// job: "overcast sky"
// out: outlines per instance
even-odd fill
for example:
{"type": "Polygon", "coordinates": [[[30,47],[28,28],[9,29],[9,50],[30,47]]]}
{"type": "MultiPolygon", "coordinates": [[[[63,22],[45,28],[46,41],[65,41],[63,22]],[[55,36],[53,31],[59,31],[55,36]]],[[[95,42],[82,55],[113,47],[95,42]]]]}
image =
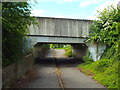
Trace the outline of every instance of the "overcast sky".
{"type": "Polygon", "coordinates": [[[52,17],[67,18],[82,19],[92,19],[90,20],[96,19],[97,12],[95,11],[100,10],[102,10],[109,5],[113,4],[114,6],[117,5],[118,1],[120,1],[120,0],[35,0],[37,3],[31,1],[30,3],[32,7],[33,10],[30,12],[32,12],[32,16],[48,17],[52,17]]]}

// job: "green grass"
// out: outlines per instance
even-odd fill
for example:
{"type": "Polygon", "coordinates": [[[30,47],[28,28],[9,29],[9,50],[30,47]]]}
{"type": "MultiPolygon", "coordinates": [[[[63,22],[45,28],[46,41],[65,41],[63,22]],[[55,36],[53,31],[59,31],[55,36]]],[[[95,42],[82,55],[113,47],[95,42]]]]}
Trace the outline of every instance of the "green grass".
{"type": "Polygon", "coordinates": [[[94,62],[91,64],[86,64],[88,65],[82,64],[77,67],[80,69],[80,70],[88,75],[91,75],[93,79],[97,80],[97,81],[103,85],[108,88],[118,88],[118,64],[120,64],[120,61],[111,60],[107,59],[103,59],[99,60],[95,62],[94,62]]]}
{"type": "MultiPolygon", "coordinates": [[[[87,57],[87,56],[82,59],[86,62],[82,64],[77,67],[84,73],[88,75],[91,75],[93,79],[97,80],[97,81],[103,85],[108,88],[119,88],[119,89],[120,90],[120,87],[118,84],[118,81],[120,84],[120,79],[118,74],[120,74],[120,68],[117,66],[120,65],[120,60],[118,51],[115,50],[114,46],[113,46],[109,48],[106,48],[106,49],[103,54],[100,60],[93,62],[91,62],[90,58],[87,57]]],[[[115,89],[115,90],[119,90],[117,89],[115,89]]]]}

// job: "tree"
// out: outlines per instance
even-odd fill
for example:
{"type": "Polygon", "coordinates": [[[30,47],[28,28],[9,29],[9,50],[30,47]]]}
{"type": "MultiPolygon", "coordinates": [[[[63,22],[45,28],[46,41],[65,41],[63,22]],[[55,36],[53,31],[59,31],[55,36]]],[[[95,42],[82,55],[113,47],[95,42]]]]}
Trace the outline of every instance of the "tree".
{"type": "Polygon", "coordinates": [[[3,66],[5,65],[9,65],[9,64],[14,62],[18,60],[22,55],[23,38],[27,32],[27,28],[31,23],[35,23],[35,21],[33,17],[30,17],[30,12],[31,8],[29,4],[26,2],[3,2],[2,5],[2,44],[3,48],[2,46],[3,51],[2,55],[3,61],[3,66]]]}
{"type": "Polygon", "coordinates": [[[100,20],[95,20],[91,26],[90,32],[90,36],[89,40],[95,41],[97,42],[104,43],[109,46],[115,45],[116,48],[118,45],[119,35],[118,33],[120,29],[120,8],[111,6],[109,6],[102,11],[98,11],[99,15],[98,13],[98,19],[100,20]]]}

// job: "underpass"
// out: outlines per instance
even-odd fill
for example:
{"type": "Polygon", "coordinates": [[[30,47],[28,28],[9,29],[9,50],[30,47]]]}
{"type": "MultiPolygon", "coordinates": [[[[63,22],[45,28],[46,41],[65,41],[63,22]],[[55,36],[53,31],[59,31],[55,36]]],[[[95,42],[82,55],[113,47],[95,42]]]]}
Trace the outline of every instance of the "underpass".
{"type": "Polygon", "coordinates": [[[73,58],[68,58],[64,55],[65,51],[62,49],[51,49],[48,54],[46,58],[39,58],[36,63],[35,67],[37,71],[37,73],[35,74],[37,78],[29,82],[27,82],[27,84],[23,87],[26,88],[59,88],[65,90],[63,89],[70,88],[104,88],[103,86],[99,84],[95,81],[90,78],[92,77],[87,76],[79,71],[76,67],[78,67],[76,66],[82,63],[82,60],[73,58]]]}

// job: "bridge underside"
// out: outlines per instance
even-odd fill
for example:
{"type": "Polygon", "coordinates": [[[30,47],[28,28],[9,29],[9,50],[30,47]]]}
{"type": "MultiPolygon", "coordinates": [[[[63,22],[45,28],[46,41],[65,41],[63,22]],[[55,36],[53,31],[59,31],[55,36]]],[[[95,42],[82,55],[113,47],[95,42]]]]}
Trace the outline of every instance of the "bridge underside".
{"type": "Polygon", "coordinates": [[[55,37],[47,36],[28,36],[30,41],[31,41],[32,44],[34,44],[38,42],[41,43],[59,43],[70,44],[77,43],[75,44],[80,43],[84,43],[85,38],[82,38],[78,37],[80,38],[76,37],[57,37],[53,36],[55,37]]]}
{"type": "Polygon", "coordinates": [[[45,44],[49,43],[47,44],[71,44],[73,48],[74,54],[75,52],[76,57],[80,57],[80,58],[85,55],[85,53],[87,52],[87,48],[89,50],[90,54],[94,61],[99,60],[99,59],[101,56],[103,52],[106,47],[107,46],[101,45],[99,45],[95,43],[92,44],[83,42],[87,39],[83,38],[77,37],[64,37],[50,36],[41,36],[29,35],[26,42],[25,43],[25,48],[24,50],[31,48],[32,48],[36,45],[34,44],[40,43],[45,44]]]}

